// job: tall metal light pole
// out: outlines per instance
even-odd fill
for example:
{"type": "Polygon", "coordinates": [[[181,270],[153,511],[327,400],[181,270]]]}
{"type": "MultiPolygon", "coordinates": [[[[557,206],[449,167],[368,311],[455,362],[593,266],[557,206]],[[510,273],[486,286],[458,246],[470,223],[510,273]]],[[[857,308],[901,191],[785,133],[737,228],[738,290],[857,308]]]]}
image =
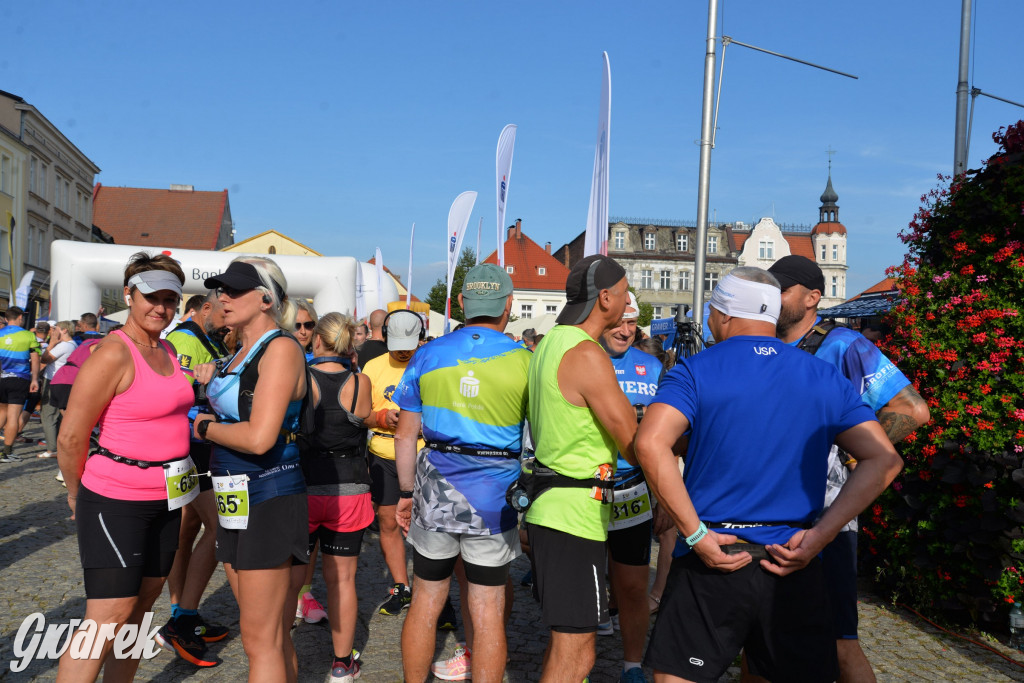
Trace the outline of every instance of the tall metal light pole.
{"type": "MultiPolygon", "coordinates": [[[[698,336],[702,338],[703,322],[704,283],[706,263],[706,247],[708,227],[708,215],[713,124],[713,100],[715,76],[716,44],[716,35],[718,0],[709,0],[709,15],[707,29],[699,166],[696,250],[694,268],[695,276],[693,302],[693,321],[701,332],[698,336]]],[[[677,319],[681,319],[682,311],[678,310],[677,319]]]]}
{"type": "MultiPolygon", "coordinates": [[[[717,11],[719,0],[709,0],[709,14],[706,43],[699,167],[696,249],[694,266],[695,276],[693,300],[693,321],[697,328],[699,337],[703,339],[704,284],[706,264],[706,251],[710,181],[711,154],[714,144],[714,128],[717,117],[713,107],[715,76],[717,11]]],[[[857,76],[738,41],[723,35],[723,61],[726,44],[734,44],[851,78],[857,80],[857,76]]],[[[681,308],[676,315],[676,322],[685,322],[681,308]]],[[[719,74],[719,86],[723,79],[719,74]]]]}
{"type": "Polygon", "coordinates": [[[967,171],[967,159],[968,113],[970,45],[970,27],[972,4],[972,0],[962,0],[958,81],[956,93],[956,108],[954,154],[954,175],[959,175],[967,171]]]}

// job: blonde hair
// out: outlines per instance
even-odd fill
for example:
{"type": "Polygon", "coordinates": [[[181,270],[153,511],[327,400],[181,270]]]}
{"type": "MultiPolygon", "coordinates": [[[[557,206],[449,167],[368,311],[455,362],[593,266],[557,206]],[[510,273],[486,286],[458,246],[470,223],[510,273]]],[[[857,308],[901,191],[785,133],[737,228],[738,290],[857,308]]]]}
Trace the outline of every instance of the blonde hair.
{"type": "Polygon", "coordinates": [[[317,323],[319,319],[314,306],[306,298],[296,298],[295,303],[297,308],[296,315],[299,309],[300,309],[306,312],[314,323],[317,323]]]}
{"type": "Polygon", "coordinates": [[[287,281],[278,265],[269,258],[257,256],[239,257],[233,260],[254,266],[264,285],[256,288],[269,300],[271,307],[268,312],[280,329],[291,333],[293,328],[297,311],[297,305],[287,294],[279,295],[279,291],[283,293],[287,291],[287,281]]]}
{"type": "Polygon", "coordinates": [[[60,329],[67,334],[69,338],[73,337],[74,333],[74,323],[71,321],[61,321],[57,323],[54,326],[60,329]]]}
{"type": "Polygon", "coordinates": [[[338,355],[348,354],[353,350],[352,342],[356,327],[356,322],[352,317],[335,312],[324,314],[317,324],[313,334],[319,337],[326,347],[333,350],[338,355]]]}

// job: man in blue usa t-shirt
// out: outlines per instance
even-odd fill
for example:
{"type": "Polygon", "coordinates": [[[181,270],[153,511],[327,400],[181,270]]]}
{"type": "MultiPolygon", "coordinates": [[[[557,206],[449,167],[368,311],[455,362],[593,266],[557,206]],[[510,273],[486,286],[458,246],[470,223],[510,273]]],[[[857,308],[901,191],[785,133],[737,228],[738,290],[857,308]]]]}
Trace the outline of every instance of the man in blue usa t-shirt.
{"type": "Polygon", "coordinates": [[[776,279],[758,268],[738,268],[723,279],[712,294],[709,325],[719,344],[678,364],[663,380],[637,434],[638,457],[655,496],[674,521],[681,537],[645,661],[665,680],[718,681],[741,649],[746,650],[750,671],[772,680],[834,681],[838,671],[831,623],[818,554],[843,526],[874,499],[896,476],[902,463],[869,408],[835,368],[774,338],[781,294],[776,279]],[[836,441],[861,463],[829,510],[822,514],[829,445],[836,441]],[[676,465],[673,450],[682,436],[688,436],[685,485],[676,465]]]}

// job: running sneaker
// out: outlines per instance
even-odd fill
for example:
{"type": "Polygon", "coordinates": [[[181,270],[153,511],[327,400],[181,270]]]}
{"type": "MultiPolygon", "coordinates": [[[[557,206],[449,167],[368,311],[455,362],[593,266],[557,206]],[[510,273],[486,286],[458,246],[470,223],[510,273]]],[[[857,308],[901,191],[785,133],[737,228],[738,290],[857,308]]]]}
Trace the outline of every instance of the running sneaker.
{"type": "Polygon", "coordinates": [[[332,672],[330,680],[333,683],[353,683],[360,675],[360,664],[358,660],[353,657],[349,666],[345,666],[339,659],[335,659],[332,666],[332,672]]]}
{"type": "Polygon", "coordinates": [[[58,472],[55,477],[55,480],[63,484],[64,484],[64,478],[62,472],[58,472]]]}
{"type": "Polygon", "coordinates": [[[172,618],[158,632],[155,638],[157,644],[188,662],[199,667],[215,667],[221,662],[208,653],[208,648],[203,639],[188,629],[188,623],[181,623],[181,618],[177,619],[172,618]]]}
{"type": "Polygon", "coordinates": [[[296,618],[302,618],[306,623],[315,624],[320,623],[327,620],[328,616],[327,612],[311,593],[307,592],[300,596],[296,612],[296,618]]]}
{"type": "Polygon", "coordinates": [[[208,624],[201,616],[197,614],[197,623],[194,629],[194,634],[207,643],[218,642],[226,637],[229,632],[228,628],[220,625],[208,624]]]}
{"type": "Polygon", "coordinates": [[[57,454],[47,450],[37,454],[36,458],[55,458],[57,454]]]}
{"type": "Polygon", "coordinates": [[[452,681],[471,680],[471,653],[464,643],[459,643],[453,656],[447,660],[435,662],[431,665],[431,672],[437,679],[452,681]]]}
{"type": "Polygon", "coordinates": [[[22,460],[21,456],[17,455],[13,453],[0,453],[0,463],[6,463],[19,462],[22,460]]]}
{"type": "Polygon", "coordinates": [[[411,589],[403,583],[396,583],[389,591],[389,596],[378,608],[379,613],[392,616],[400,614],[403,609],[408,608],[411,601],[411,589]]]}
{"type": "Polygon", "coordinates": [[[645,675],[640,667],[634,667],[627,670],[623,671],[620,677],[620,683],[648,683],[645,675]]]}
{"type": "Polygon", "coordinates": [[[614,634],[614,629],[611,620],[599,624],[597,628],[596,634],[602,636],[609,636],[614,634]]]}
{"type": "Polygon", "coordinates": [[[455,631],[457,627],[457,618],[456,613],[449,597],[448,598],[438,618],[437,625],[438,630],[449,631],[455,631]]]}

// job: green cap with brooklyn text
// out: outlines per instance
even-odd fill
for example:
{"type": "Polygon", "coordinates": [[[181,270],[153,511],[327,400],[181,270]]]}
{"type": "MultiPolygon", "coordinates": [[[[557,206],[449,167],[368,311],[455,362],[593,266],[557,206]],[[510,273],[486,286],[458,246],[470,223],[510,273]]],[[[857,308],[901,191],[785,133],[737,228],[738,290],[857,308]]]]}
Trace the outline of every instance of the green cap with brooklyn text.
{"type": "Polygon", "coordinates": [[[462,290],[464,315],[468,319],[478,317],[501,317],[505,310],[507,297],[513,293],[513,285],[511,279],[505,270],[497,265],[489,263],[477,265],[468,271],[465,277],[462,290]]]}

